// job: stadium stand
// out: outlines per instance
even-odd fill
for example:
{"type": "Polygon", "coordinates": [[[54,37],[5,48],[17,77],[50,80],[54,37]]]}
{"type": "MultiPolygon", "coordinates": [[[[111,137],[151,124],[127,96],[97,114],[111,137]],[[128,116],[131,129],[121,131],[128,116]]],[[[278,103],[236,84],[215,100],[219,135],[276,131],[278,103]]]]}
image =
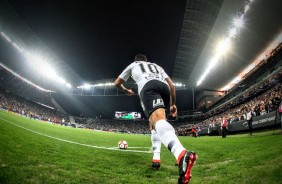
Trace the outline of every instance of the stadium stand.
{"type": "Polygon", "coordinates": [[[51,102],[50,93],[45,92],[36,88],[30,84],[27,83],[20,78],[14,75],[10,72],[4,68],[0,66],[0,86],[1,88],[12,92],[17,95],[29,100],[32,101],[39,103],[44,104],[51,107],[55,107],[54,106],[51,102]]]}
{"type": "Polygon", "coordinates": [[[47,121],[52,121],[55,116],[57,118],[57,122],[62,122],[60,121],[64,118],[66,120],[68,119],[66,115],[59,112],[55,110],[31,101],[23,98],[8,91],[3,89],[0,89],[0,108],[7,111],[16,113],[22,116],[25,116],[30,118],[42,120],[47,121]]]}
{"type": "Polygon", "coordinates": [[[67,115],[62,113],[57,110],[51,102],[50,94],[42,91],[29,84],[25,82],[8,71],[1,67],[0,70],[0,107],[1,109],[20,114],[20,115],[29,117],[34,119],[38,119],[46,121],[52,121],[55,116],[58,122],[62,122],[62,118],[66,120],[65,123],[69,122],[67,115]]]}
{"type": "Polygon", "coordinates": [[[260,64],[246,75],[244,80],[236,86],[221,99],[215,103],[210,107],[211,109],[215,108],[219,105],[228,100],[234,97],[248,89],[251,85],[261,81],[269,75],[271,75],[275,70],[279,70],[279,67],[281,67],[281,62],[282,54],[281,50],[282,48],[282,44],[280,43],[277,47],[277,48],[272,51],[271,55],[266,58],[268,59],[263,60],[260,64]]]}
{"type": "MultiPolygon", "coordinates": [[[[77,127],[93,129],[101,131],[107,131],[129,133],[136,133],[145,134],[150,133],[147,120],[121,120],[101,117],[101,115],[95,114],[96,118],[87,116],[85,117],[79,117],[81,112],[78,101],[81,103],[90,103],[90,98],[95,101],[96,109],[107,111],[107,104],[118,104],[117,98],[109,97],[87,97],[82,101],[75,97],[64,94],[54,94],[42,91],[27,83],[20,78],[15,76],[4,68],[0,67],[0,105],[1,109],[14,112],[26,116],[47,121],[52,121],[55,116],[57,118],[57,122],[61,122],[63,118],[68,122],[70,121],[68,117],[72,117],[70,114],[74,116],[72,119],[73,123],[75,122],[77,127]],[[58,101],[57,105],[52,104],[52,99],[58,101]],[[58,111],[58,105],[62,106],[62,110],[58,111]]],[[[179,135],[190,135],[192,127],[199,131],[203,128],[211,126],[216,127],[220,125],[220,117],[225,116],[230,124],[246,119],[246,110],[250,108],[254,111],[256,116],[260,116],[275,111],[282,98],[282,88],[281,84],[282,78],[282,64],[281,43],[264,62],[249,73],[241,83],[236,86],[207,110],[203,112],[195,110],[191,111],[185,110],[179,113],[181,117],[176,120],[171,121],[171,123],[177,131],[179,135]],[[186,117],[181,118],[182,114],[186,117]]],[[[128,98],[120,95],[119,99],[123,101],[138,101],[136,96],[132,98],[128,98]]],[[[131,110],[129,105],[123,104],[123,106],[131,110]]],[[[88,109],[88,112],[95,112],[95,109],[88,109]]]]}

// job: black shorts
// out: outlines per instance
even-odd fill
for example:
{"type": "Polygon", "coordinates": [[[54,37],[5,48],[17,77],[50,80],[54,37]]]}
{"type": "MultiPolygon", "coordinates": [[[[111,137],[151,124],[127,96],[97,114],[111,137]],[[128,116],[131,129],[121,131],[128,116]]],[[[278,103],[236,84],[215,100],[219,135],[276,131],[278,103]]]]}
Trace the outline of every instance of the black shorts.
{"type": "Polygon", "coordinates": [[[148,82],[147,82],[141,91],[139,96],[140,96],[141,105],[146,116],[147,116],[148,119],[152,112],[159,108],[163,108],[166,110],[168,110],[170,106],[170,90],[168,85],[164,83],[157,80],[153,80],[148,82]]]}

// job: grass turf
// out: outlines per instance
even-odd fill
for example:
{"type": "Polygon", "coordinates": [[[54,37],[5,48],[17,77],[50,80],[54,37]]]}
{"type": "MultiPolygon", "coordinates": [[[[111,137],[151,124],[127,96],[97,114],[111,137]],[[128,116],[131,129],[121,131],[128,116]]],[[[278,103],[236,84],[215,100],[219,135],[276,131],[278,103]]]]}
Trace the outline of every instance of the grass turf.
{"type": "MultiPolygon", "coordinates": [[[[151,146],[150,136],[144,135],[123,134],[102,132],[64,127],[22,117],[6,112],[0,111],[0,183],[141,183],[177,183],[178,175],[178,168],[174,157],[163,145],[161,156],[161,167],[158,171],[151,168],[152,153],[148,153],[151,146]],[[125,140],[129,143],[129,147],[128,151],[121,151],[115,149],[119,140],[125,140]],[[142,152],[131,152],[133,151],[144,151],[142,152]]],[[[267,183],[276,184],[281,183],[282,177],[282,136],[279,129],[274,132],[270,131],[256,133],[252,136],[245,134],[229,136],[225,139],[218,137],[212,137],[204,136],[199,138],[185,137],[178,137],[186,149],[195,150],[199,156],[197,163],[193,169],[193,178],[191,182],[195,184],[210,183],[222,184],[231,183],[246,183],[263,184],[267,183]]]]}

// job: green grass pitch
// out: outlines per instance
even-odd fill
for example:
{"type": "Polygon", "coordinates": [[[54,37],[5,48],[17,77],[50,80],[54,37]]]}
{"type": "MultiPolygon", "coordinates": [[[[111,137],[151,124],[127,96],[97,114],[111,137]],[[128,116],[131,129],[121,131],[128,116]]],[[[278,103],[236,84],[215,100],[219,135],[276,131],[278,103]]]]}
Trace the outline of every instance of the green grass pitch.
{"type": "MultiPolygon", "coordinates": [[[[161,156],[161,167],[158,171],[151,168],[152,153],[150,151],[151,144],[150,136],[146,135],[123,134],[102,132],[64,127],[22,117],[6,112],[0,111],[0,183],[100,183],[115,183],[119,184],[124,183],[134,183],[143,184],[154,183],[158,184],[163,183],[177,183],[178,175],[178,168],[174,157],[163,145],[161,156]],[[116,149],[118,141],[125,140],[129,143],[129,149],[126,151],[116,149]]],[[[225,139],[218,137],[212,137],[204,136],[199,138],[185,137],[178,137],[186,149],[195,150],[199,156],[197,163],[193,169],[193,175],[192,184],[201,184],[205,183],[224,184],[237,183],[270,184],[281,183],[282,179],[282,139],[281,130],[276,130],[275,132],[271,131],[256,133],[252,136],[245,134],[229,136],[225,139]]]]}

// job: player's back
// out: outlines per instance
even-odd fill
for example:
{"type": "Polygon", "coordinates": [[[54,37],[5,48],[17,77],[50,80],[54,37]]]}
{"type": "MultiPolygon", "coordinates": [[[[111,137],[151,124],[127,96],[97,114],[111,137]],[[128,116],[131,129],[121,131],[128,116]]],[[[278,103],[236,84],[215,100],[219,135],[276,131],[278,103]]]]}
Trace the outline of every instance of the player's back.
{"type": "Polygon", "coordinates": [[[133,79],[134,79],[138,86],[138,89],[141,90],[145,84],[149,81],[153,80],[157,80],[163,82],[167,84],[167,83],[165,79],[169,77],[168,76],[163,69],[163,68],[158,65],[154,63],[143,61],[136,61],[131,64],[131,75],[133,79]]]}

